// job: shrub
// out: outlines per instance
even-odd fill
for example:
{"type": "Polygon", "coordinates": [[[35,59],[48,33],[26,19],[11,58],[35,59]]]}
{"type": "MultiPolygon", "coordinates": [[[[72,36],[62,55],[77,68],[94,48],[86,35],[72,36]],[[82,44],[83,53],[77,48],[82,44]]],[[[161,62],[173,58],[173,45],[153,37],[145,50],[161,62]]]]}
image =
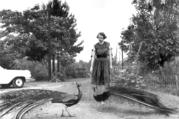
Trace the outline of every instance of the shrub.
{"type": "Polygon", "coordinates": [[[16,64],[12,67],[15,69],[26,69],[30,70],[33,78],[35,78],[36,81],[48,80],[48,70],[46,66],[47,65],[45,65],[40,62],[35,62],[24,59],[19,59],[21,60],[15,60],[14,64],[16,64]]]}
{"type": "Polygon", "coordinates": [[[66,77],[69,78],[84,78],[89,76],[88,73],[88,69],[85,67],[80,67],[79,64],[74,64],[76,63],[72,64],[66,67],[65,72],[66,77]]]}
{"type": "Polygon", "coordinates": [[[48,80],[48,71],[47,67],[42,64],[43,63],[35,62],[33,66],[33,70],[31,71],[32,73],[32,75],[37,81],[48,80]]]}
{"type": "Polygon", "coordinates": [[[64,81],[66,77],[65,74],[64,70],[62,70],[58,72],[54,72],[52,75],[52,80],[50,81],[55,82],[64,81]]]}
{"type": "Polygon", "coordinates": [[[138,66],[134,64],[133,65],[129,65],[128,68],[127,66],[125,70],[120,72],[119,70],[118,74],[115,70],[115,73],[113,70],[112,76],[112,80],[117,84],[123,86],[129,87],[140,88],[144,88],[146,86],[144,82],[143,76],[140,76],[138,73],[138,66]]]}

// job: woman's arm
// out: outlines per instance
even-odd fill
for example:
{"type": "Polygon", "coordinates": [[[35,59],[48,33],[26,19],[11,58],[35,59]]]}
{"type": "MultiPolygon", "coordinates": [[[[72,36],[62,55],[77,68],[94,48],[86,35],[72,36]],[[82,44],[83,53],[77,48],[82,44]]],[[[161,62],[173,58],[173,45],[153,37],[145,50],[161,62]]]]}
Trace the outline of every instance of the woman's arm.
{"type": "Polygon", "coordinates": [[[95,49],[93,47],[91,55],[91,63],[90,72],[92,72],[94,63],[95,55],[95,49]]]}
{"type": "Polygon", "coordinates": [[[110,47],[109,51],[109,55],[110,65],[111,70],[112,68],[112,48],[110,47]]]}

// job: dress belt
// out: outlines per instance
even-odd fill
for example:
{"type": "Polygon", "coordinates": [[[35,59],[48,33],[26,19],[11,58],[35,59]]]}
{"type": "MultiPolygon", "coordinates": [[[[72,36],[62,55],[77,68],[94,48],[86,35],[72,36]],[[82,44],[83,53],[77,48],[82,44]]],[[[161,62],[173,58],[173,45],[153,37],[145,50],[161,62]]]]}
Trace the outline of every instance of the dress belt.
{"type": "Polygon", "coordinates": [[[99,61],[104,60],[105,60],[105,61],[110,59],[107,57],[98,57],[94,60],[101,60],[99,61]]]}

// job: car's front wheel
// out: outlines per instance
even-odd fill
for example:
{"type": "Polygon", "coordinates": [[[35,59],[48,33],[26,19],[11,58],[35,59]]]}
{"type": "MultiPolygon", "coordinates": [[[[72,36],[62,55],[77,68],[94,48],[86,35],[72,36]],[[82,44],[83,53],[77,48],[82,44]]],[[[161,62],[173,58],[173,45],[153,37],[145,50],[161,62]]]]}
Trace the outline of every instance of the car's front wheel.
{"type": "Polygon", "coordinates": [[[24,78],[22,77],[18,77],[14,79],[13,82],[13,87],[19,88],[23,87],[24,83],[24,78]]]}

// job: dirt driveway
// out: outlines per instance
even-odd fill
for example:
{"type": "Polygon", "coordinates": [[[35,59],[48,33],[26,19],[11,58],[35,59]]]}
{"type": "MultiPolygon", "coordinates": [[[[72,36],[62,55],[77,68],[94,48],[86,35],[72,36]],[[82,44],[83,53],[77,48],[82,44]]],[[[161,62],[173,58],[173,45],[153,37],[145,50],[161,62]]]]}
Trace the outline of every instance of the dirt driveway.
{"type": "MultiPolygon", "coordinates": [[[[54,104],[50,103],[50,102],[44,105],[34,109],[28,112],[24,117],[24,119],[77,119],[179,119],[179,114],[175,114],[168,116],[169,117],[163,115],[157,114],[154,110],[135,104],[131,103],[127,101],[112,97],[107,101],[103,104],[97,103],[92,97],[92,91],[90,85],[89,79],[81,79],[76,81],[80,82],[82,85],[81,90],[82,88],[83,96],[81,100],[78,104],[73,106],[69,108],[69,111],[76,117],[60,117],[61,113],[61,112],[64,107],[62,104],[54,104]]],[[[49,83],[50,82],[30,83],[26,84],[24,88],[38,88],[56,90],[62,91],[74,94],[77,93],[76,87],[72,81],[67,81],[69,82],[49,83]]],[[[179,108],[179,98],[175,96],[164,94],[160,94],[159,96],[163,99],[162,101],[167,104],[174,107],[178,106],[179,108]]],[[[15,112],[14,113],[10,113],[2,118],[5,119],[13,119],[13,116],[15,112]]],[[[1,89],[0,92],[2,93],[11,90],[15,90],[13,89],[1,89]]]]}

